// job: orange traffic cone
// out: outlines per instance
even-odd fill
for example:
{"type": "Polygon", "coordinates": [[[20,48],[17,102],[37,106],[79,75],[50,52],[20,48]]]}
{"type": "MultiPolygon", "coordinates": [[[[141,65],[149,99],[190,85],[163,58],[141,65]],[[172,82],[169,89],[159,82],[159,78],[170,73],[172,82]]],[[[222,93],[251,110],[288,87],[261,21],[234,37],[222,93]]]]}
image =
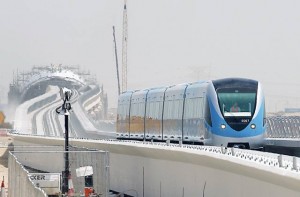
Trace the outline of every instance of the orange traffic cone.
{"type": "Polygon", "coordinates": [[[4,179],[1,184],[1,190],[0,197],[6,197],[6,193],[4,183],[4,179]]]}
{"type": "Polygon", "coordinates": [[[75,196],[75,192],[72,180],[71,175],[69,175],[68,180],[68,197],[72,197],[75,196]]]}

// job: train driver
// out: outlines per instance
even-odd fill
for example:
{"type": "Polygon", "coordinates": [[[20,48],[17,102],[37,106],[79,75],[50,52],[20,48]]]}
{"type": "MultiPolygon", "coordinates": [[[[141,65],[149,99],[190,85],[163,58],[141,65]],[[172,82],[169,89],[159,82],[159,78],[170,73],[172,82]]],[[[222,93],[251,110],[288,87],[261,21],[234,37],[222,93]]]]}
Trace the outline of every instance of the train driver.
{"type": "Polygon", "coordinates": [[[240,107],[239,107],[237,102],[236,101],[230,109],[231,112],[240,112],[240,107]]]}

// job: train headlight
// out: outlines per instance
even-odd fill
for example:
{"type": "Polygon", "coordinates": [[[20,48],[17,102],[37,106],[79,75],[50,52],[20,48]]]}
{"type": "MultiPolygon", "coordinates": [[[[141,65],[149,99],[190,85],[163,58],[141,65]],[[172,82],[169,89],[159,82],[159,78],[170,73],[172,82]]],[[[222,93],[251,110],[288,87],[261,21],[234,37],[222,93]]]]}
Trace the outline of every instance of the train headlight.
{"type": "Polygon", "coordinates": [[[256,125],[254,124],[252,124],[250,125],[251,129],[255,129],[256,127],[256,125]]]}
{"type": "Polygon", "coordinates": [[[226,125],[225,124],[221,124],[221,129],[225,129],[226,127],[226,125]]]}

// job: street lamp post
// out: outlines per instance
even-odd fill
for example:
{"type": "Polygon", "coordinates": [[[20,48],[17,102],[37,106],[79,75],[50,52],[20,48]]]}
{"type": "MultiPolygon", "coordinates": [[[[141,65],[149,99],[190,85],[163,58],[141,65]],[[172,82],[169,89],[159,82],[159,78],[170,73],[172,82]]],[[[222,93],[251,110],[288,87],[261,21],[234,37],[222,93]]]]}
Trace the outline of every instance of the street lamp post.
{"type": "Polygon", "coordinates": [[[65,119],[65,162],[65,169],[62,174],[63,174],[62,193],[64,194],[68,192],[68,178],[70,174],[69,167],[69,141],[68,122],[70,113],[68,112],[71,110],[71,106],[70,101],[72,95],[72,91],[66,88],[61,88],[60,91],[60,95],[63,101],[63,102],[62,106],[57,108],[56,111],[58,114],[63,115],[64,115],[65,119]]]}

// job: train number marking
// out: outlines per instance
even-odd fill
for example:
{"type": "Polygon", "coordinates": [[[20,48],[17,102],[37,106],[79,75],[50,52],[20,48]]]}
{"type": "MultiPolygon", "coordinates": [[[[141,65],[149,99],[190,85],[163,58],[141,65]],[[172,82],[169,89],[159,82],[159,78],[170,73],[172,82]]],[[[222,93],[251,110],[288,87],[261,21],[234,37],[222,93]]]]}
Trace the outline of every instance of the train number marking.
{"type": "Polygon", "coordinates": [[[241,122],[244,123],[249,123],[249,119],[241,119],[241,122]]]}

